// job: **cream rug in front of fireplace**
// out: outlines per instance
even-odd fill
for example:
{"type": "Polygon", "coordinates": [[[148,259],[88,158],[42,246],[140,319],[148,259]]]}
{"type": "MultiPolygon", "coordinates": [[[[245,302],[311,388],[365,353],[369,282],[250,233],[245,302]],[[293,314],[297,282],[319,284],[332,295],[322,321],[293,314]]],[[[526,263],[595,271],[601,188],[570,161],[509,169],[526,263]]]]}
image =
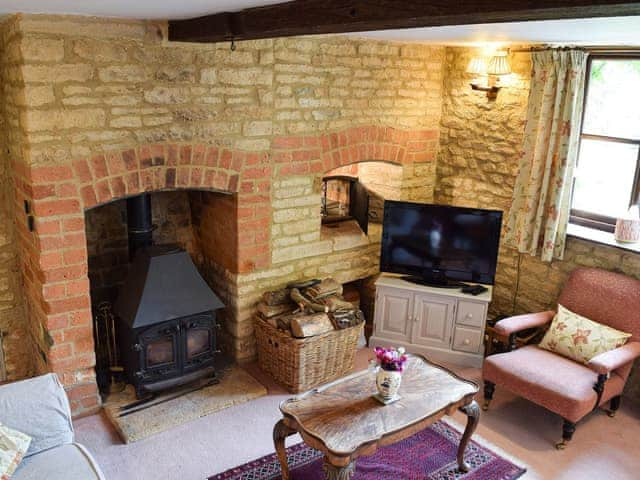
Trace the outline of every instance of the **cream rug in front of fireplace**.
{"type": "Polygon", "coordinates": [[[130,384],[124,392],[109,395],[104,405],[104,409],[107,416],[126,443],[134,442],[216,412],[268,394],[266,388],[239,366],[232,366],[221,375],[219,384],[206,387],[182,396],[128,415],[123,417],[119,417],[119,407],[135,401],[135,394],[130,384]]]}

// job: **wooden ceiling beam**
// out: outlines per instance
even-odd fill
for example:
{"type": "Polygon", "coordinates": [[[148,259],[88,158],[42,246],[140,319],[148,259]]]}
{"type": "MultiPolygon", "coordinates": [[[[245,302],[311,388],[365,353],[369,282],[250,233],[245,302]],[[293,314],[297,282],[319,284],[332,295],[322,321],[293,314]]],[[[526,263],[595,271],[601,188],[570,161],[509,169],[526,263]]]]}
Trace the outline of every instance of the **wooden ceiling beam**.
{"type": "Polygon", "coordinates": [[[378,30],[488,23],[640,15],[640,2],[630,2],[626,0],[506,0],[308,0],[295,0],[284,3],[246,9],[241,11],[220,13],[191,19],[169,21],[169,40],[191,42],[217,42],[231,40],[247,40],[313,34],[331,34],[378,30]]]}

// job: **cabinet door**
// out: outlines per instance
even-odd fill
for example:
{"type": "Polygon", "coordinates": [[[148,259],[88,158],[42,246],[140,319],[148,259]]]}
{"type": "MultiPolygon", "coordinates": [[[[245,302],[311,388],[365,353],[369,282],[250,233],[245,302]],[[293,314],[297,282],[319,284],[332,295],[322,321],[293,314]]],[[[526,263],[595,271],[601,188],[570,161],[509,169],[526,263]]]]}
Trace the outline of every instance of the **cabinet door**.
{"type": "Polygon", "coordinates": [[[423,294],[416,294],[414,298],[414,324],[412,343],[420,345],[444,348],[449,348],[451,337],[452,326],[454,319],[454,312],[455,300],[423,294]]]}
{"type": "Polygon", "coordinates": [[[377,294],[376,315],[376,335],[391,340],[409,342],[411,338],[411,329],[412,325],[411,318],[413,310],[413,293],[391,288],[385,288],[379,290],[377,294]]]}

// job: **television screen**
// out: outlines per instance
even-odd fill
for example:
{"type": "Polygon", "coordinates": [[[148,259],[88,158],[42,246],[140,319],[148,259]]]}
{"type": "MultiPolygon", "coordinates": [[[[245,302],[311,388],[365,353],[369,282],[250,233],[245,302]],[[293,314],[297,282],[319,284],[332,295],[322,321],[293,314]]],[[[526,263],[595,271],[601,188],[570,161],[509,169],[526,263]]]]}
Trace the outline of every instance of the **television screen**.
{"type": "Polygon", "coordinates": [[[448,281],[466,281],[493,284],[495,276],[502,218],[502,212],[498,211],[393,201],[385,201],[381,256],[381,271],[407,274],[422,278],[427,283],[442,283],[448,281]]]}

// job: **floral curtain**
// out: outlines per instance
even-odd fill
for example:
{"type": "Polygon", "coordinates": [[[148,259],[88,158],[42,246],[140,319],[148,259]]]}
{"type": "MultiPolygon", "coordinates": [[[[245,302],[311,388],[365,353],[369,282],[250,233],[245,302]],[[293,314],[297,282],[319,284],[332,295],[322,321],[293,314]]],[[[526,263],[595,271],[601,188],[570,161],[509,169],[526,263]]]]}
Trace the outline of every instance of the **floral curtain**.
{"type": "Polygon", "coordinates": [[[583,105],[584,89],[587,53],[577,50],[548,50],[532,53],[533,66],[526,121],[518,175],[506,229],[506,241],[516,247],[519,252],[536,256],[540,253],[542,261],[550,261],[555,258],[562,259],[570,210],[572,182],[578,149],[579,135],[583,105]]]}

